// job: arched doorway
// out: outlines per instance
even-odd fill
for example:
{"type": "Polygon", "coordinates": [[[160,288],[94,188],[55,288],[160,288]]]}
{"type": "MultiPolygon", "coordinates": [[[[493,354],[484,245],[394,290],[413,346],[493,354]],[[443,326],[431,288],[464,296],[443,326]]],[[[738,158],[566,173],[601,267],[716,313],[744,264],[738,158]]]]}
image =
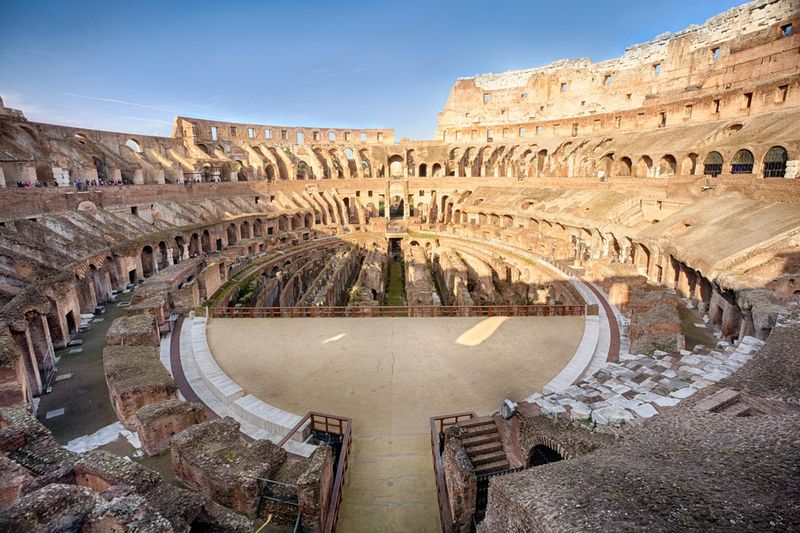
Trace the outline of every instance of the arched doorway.
{"type": "Polygon", "coordinates": [[[533,447],[529,456],[528,465],[530,467],[542,466],[543,465],[563,460],[563,458],[559,452],[548,446],[540,444],[533,447]]]}
{"type": "Polygon", "coordinates": [[[764,158],[763,169],[763,174],[765,178],[781,178],[785,177],[786,169],[788,158],[788,153],[786,149],[781,146],[773,146],[766,154],[764,158]]]}
{"type": "Polygon", "coordinates": [[[207,254],[213,253],[212,252],[211,240],[209,231],[207,229],[202,232],[202,251],[207,254]]]}
{"type": "Polygon", "coordinates": [[[704,175],[715,177],[720,175],[722,172],[722,168],[724,163],[723,158],[719,152],[713,151],[706,156],[704,163],[704,175]]]}
{"type": "Polygon", "coordinates": [[[736,152],[731,163],[731,174],[749,174],[753,172],[754,160],[753,154],[749,150],[743,149],[736,152]]]}
{"type": "Polygon", "coordinates": [[[151,246],[147,245],[143,247],[140,256],[141,262],[144,276],[148,276],[152,275],[155,271],[155,266],[153,250],[151,246]]]}
{"type": "Polygon", "coordinates": [[[398,155],[394,155],[388,158],[389,166],[390,177],[403,177],[403,157],[398,155]]]}

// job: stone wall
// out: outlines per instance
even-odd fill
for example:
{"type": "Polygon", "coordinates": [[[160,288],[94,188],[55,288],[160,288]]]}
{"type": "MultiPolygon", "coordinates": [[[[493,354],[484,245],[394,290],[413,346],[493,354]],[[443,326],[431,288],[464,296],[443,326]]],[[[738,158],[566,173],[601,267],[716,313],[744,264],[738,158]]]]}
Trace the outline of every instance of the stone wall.
{"type": "Polygon", "coordinates": [[[190,426],[204,422],[209,416],[205,407],[200,404],[186,402],[175,398],[153,403],[148,403],[136,411],[134,422],[138,436],[144,452],[150,455],[157,455],[169,448],[172,437],[190,426]]]}
{"type": "Polygon", "coordinates": [[[158,348],[146,346],[108,346],[103,351],[103,361],[105,374],[112,406],[118,418],[127,429],[134,430],[137,426],[137,412],[146,405],[177,398],[178,387],[159,360],[158,348]]]}

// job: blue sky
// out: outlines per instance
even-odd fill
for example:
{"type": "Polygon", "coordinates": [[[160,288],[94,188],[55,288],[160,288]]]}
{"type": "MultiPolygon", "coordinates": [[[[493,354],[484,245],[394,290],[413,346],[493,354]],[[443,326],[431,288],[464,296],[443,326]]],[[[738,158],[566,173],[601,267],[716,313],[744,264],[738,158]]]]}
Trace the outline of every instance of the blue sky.
{"type": "Polygon", "coordinates": [[[595,62],[620,55],[626,46],[699,22],[742,2],[731,0],[682,0],[524,1],[424,0],[356,2],[346,1],[136,1],[29,1],[5,2],[0,27],[0,92],[7,106],[22,109],[31,120],[102,129],[169,136],[173,117],[179,114],[217,120],[323,127],[394,127],[398,138],[427,139],[433,136],[438,115],[456,78],[483,72],[535,67],[562,58],[590,57],[595,62]]]}

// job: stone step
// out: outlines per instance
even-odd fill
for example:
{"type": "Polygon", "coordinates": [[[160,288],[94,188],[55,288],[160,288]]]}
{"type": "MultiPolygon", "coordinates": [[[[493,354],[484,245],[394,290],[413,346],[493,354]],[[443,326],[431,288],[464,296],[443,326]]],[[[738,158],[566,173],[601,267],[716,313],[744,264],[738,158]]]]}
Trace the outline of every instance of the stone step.
{"type": "Polygon", "coordinates": [[[467,452],[470,457],[504,450],[502,444],[499,440],[481,444],[475,445],[468,445],[464,442],[464,446],[467,452]]]}
{"type": "Polygon", "coordinates": [[[724,388],[700,402],[696,406],[697,409],[707,411],[718,412],[726,407],[739,401],[740,393],[732,389],[724,388]]]}
{"type": "Polygon", "coordinates": [[[471,455],[470,460],[475,468],[481,465],[494,463],[504,461],[508,462],[504,452],[500,451],[498,452],[496,451],[480,455],[472,456],[471,455]]]}
{"type": "Polygon", "coordinates": [[[482,464],[476,467],[474,471],[476,475],[485,474],[496,472],[511,468],[509,462],[505,459],[490,463],[482,464]]]}
{"type": "Polygon", "coordinates": [[[721,410],[716,411],[730,416],[750,416],[750,407],[743,403],[739,402],[734,404],[729,405],[721,410]]]}
{"type": "Polygon", "coordinates": [[[457,423],[462,429],[466,429],[471,428],[488,425],[495,425],[494,418],[478,418],[466,421],[457,423]]]}
{"type": "Polygon", "coordinates": [[[499,433],[494,433],[480,436],[472,437],[467,437],[462,439],[462,443],[465,448],[473,447],[487,444],[496,442],[499,443],[500,441],[500,437],[499,433]]]}
{"type": "Polygon", "coordinates": [[[491,426],[487,425],[486,426],[474,427],[462,432],[461,436],[462,440],[467,438],[492,434],[499,434],[496,426],[493,423],[491,426]]]}

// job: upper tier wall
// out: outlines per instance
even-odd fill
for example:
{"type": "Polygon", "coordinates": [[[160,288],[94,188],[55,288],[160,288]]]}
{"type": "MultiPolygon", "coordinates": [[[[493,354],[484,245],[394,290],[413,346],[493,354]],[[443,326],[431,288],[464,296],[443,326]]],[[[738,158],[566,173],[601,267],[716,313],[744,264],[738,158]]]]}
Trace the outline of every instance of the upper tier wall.
{"type": "Polygon", "coordinates": [[[377,129],[305,127],[221,122],[194,118],[176,117],[172,136],[195,141],[206,141],[229,140],[268,142],[272,141],[284,144],[324,143],[367,143],[394,144],[394,130],[390,128],[377,129]]]}
{"type": "MultiPolygon", "coordinates": [[[[796,86],[800,65],[797,59],[800,38],[797,34],[800,9],[796,0],[759,0],[730,10],[708,20],[705,24],[629,48],[622,57],[594,64],[588,59],[564,60],[539,68],[459,79],[454,85],[444,109],[440,114],[437,137],[452,140],[456,130],[467,131],[476,126],[513,124],[526,127],[528,135],[549,121],[596,116],[602,122],[591,125],[597,129],[635,128],[640,125],[628,121],[624,113],[643,108],[647,120],[658,115],[660,107],[670,107],[677,103],[694,107],[680,113],[669,112],[667,120],[707,120],[710,112],[725,117],[756,113],[767,109],[754,109],[741,105],[743,94],[757,91],[765,86],[775,86],[764,98],[764,103],[781,101],[790,106],[800,105],[796,86]],[[794,85],[786,94],[776,95],[774,90],[787,85],[794,85]],[[616,124],[614,114],[623,113],[623,125],[616,124]],[[719,110],[714,102],[717,94],[723,95],[719,110]]],[[[761,95],[755,95],[752,104],[760,103],[761,95]]]]}

